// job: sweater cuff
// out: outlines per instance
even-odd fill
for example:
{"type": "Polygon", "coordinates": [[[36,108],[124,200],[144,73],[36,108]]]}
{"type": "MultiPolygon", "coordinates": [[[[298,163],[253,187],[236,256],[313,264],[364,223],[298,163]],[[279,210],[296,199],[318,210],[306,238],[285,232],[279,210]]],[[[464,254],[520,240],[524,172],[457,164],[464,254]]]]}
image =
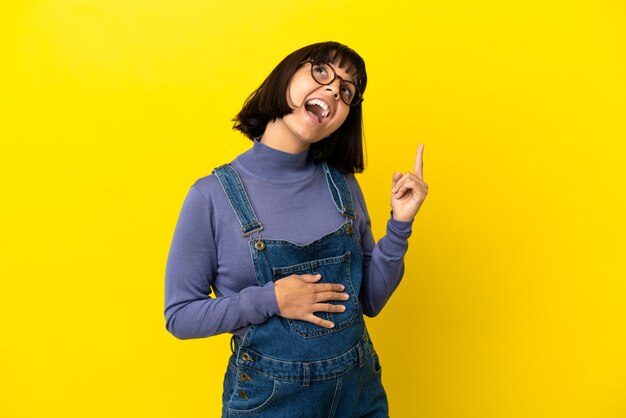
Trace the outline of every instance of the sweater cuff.
{"type": "Polygon", "coordinates": [[[275,282],[267,282],[262,288],[261,294],[267,304],[268,310],[269,316],[279,315],[280,311],[277,301],[276,295],[274,287],[275,287],[275,282]]]}
{"type": "Polygon", "coordinates": [[[396,220],[393,216],[393,209],[390,212],[390,218],[388,224],[393,230],[401,235],[406,235],[407,239],[411,234],[412,230],[412,226],[414,219],[408,221],[404,221],[396,220]]]}
{"type": "Polygon", "coordinates": [[[264,322],[272,316],[276,315],[280,312],[277,301],[274,289],[274,282],[270,282],[261,287],[257,286],[250,287],[242,290],[239,295],[240,301],[240,309],[242,309],[249,322],[253,324],[258,324],[264,322]]]}
{"type": "Polygon", "coordinates": [[[406,222],[396,220],[391,216],[387,223],[385,240],[381,239],[379,242],[379,247],[382,253],[391,259],[401,259],[405,254],[408,248],[408,238],[410,237],[412,230],[412,225],[413,221],[408,221],[406,222]]]}

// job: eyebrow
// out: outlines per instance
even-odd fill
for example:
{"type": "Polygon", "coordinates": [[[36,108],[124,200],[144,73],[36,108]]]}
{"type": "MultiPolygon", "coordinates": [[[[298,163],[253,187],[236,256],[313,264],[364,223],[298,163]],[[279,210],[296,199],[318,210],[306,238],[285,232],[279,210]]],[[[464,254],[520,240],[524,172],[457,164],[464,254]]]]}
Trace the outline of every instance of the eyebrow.
{"type": "MultiPolygon", "coordinates": [[[[356,78],[350,74],[348,74],[349,79],[344,79],[345,81],[349,81],[356,85],[357,85],[356,78]]],[[[343,68],[339,67],[337,68],[341,68],[343,71],[343,68]]],[[[347,74],[347,71],[346,72],[347,74]]]]}
{"type": "MultiPolygon", "coordinates": [[[[349,78],[349,79],[344,78],[340,76],[343,80],[352,82],[355,86],[357,85],[356,76],[352,76],[352,74],[349,74],[348,71],[341,66],[334,62],[332,62],[328,61],[327,64],[331,65],[338,76],[337,70],[340,69],[347,73],[349,78]]],[[[353,63],[352,65],[348,65],[348,68],[352,67],[353,69],[354,67],[353,63]]]]}

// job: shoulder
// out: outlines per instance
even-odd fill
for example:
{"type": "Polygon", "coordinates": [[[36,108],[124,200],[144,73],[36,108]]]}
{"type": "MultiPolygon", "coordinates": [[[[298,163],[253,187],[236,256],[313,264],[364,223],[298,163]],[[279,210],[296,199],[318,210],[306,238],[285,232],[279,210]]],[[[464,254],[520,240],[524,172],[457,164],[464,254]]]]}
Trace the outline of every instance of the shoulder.
{"type": "Polygon", "coordinates": [[[346,174],[345,177],[351,192],[354,199],[356,199],[359,203],[364,202],[364,198],[362,190],[358,181],[355,175],[353,174],[346,174]]]}
{"type": "Polygon", "coordinates": [[[204,196],[204,198],[210,201],[219,193],[220,195],[224,193],[219,180],[215,174],[212,173],[200,178],[199,178],[191,185],[191,189],[192,189],[204,196]]]}
{"type": "Polygon", "coordinates": [[[204,217],[208,216],[214,228],[217,224],[217,220],[230,212],[230,206],[220,182],[218,178],[215,174],[211,173],[195,180],[189,188],[185,203],[188,208],[204,217]]]}

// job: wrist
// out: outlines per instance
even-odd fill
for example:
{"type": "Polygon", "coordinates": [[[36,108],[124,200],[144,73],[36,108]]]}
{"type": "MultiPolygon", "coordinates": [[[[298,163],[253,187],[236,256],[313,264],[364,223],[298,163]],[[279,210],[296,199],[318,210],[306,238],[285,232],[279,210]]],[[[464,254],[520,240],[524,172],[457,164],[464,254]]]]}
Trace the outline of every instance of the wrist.
{"type": "Polygon", "coordinates": [[[409,218],[407,219],[401,216],[398,216],[392,209],[391,214],[391,216],[393,220],[401,222],[412,222],[414,219],[414,217],[409,218]]]}

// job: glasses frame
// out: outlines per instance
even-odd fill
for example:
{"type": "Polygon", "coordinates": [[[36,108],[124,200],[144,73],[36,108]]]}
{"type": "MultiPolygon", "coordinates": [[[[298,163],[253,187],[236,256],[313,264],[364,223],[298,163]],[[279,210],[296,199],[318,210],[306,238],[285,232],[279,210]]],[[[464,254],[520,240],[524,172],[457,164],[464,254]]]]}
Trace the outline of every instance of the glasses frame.
{"type": "Polygon", "coordinates": [[[342,101],[347,105],[351,107],[357,106],[364,101],[363,95],[357,85],[353,81],[346,80],[339,76],[333,66],[329,63],[317,62],[311,59],[301,62],[301,64],[311,63],[311,68],[310,70],[312,78],[320,85],[329,85],[333,83],[335,79],[339,79],[343,83],[347,83],[352,84],[355,88],[355,98],[352,103],[346,103],[346,102],[340,92],[339,95],[342,101]],[[327,65],[332,70],[333,76],[331,80],[327,83],[322,83],[317,80],[313,72],[314,65],[327,65]],[[356,100],[357,96],[359,100],[356,100]]]}

